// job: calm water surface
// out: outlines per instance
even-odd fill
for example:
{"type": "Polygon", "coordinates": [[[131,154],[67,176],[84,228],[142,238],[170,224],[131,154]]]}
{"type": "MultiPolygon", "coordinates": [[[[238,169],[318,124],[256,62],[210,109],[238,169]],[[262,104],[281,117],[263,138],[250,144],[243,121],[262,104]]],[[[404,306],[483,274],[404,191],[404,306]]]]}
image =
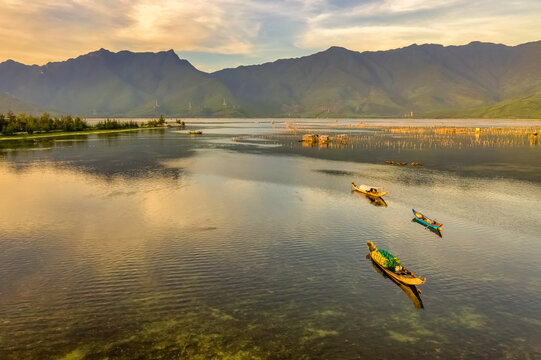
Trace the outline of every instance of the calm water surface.
{"type": "MultiPolygon", "coordinates": [[[[535,359],[541,356],[541,144],[527,136],[487,133],[482,135],[397,133],[387,130],[388,123],[367,121],[369,126],[353,127],[358,121],[288,123],[268,120],[192,120],[188,126],[204,130],[204,136],[191,137],[184,131],[168,129],[21,142],[13,141],[0,143],[0,359],[376,359],[454,359],[458,358],[535,359]],[[367,258],[367,240],[396,254],[409,269],[428,278],[419,299],[381,274],[367,258]],[[303,132],[348,133],[350,142],[325,146],[305,146],[297,141],[303,132]],[[389,191],[383,207],[350,190],[352,182],[384,186],[389,191]],[[444,223],[441,238],[412,221],[412,207],[444,223]],[[385,160],[423,163],[421,167],[386,165],[385,160]]],[[[434,121],[417,124],[430,127],[442,125],[434,121]]],[[[461,126],[489,126],[465,121],[461,126]]],[[[521,124],[540,127],[538,121],[521,124]]],[[[497,123],[508,128],[517,124],[497,123]]]]}

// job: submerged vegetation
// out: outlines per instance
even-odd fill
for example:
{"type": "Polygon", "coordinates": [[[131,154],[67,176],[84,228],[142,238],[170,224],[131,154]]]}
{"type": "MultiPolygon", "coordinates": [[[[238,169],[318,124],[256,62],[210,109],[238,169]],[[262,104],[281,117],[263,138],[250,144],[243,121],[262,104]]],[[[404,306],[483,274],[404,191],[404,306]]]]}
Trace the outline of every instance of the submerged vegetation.
{"type": "Polygon", "coordinates": [[[69,132],[91,131],[96,130],[113,130],[136,129],[142,127],[148,128],[153,127],[161,127],[166,123],[162,114],[158,120],[151,120],[140,124],[133,120],[127,121],[120,121],[108,118],[94,125],[90,125],[87,121],[78,116],[65,115],[58,117],[51,117],[48,113],[44,113],[39,117],[22,113],[16,115],[10,110],[6,115],[0,113],[0,135],[6,136],[21,135],[44,134],[50,133],[69,132]]]}
{"type": "MultiPolygon", "coordinates": [[[[541,125],[529,126],[487,127],[423,126],[372,126],[361,123],[354,125],[332,123],[323,125],[332,128],[342,127],[346,128],[361,128],[366,131],[359,132],[353,131],[346,134],[330,135],[329,143],[321,144],[315,141],[311,142],[302,141],[302,147],[335,148],[354,148],[368,150],[382,149],[405,150],[424,150],[466,148],[501,148],[520,147],[527,145],[534,147],[540,143],[541,135],[541,125]]],[[[304,124],[300,122],[286,122],[285,130],[289,132],[276,135],[259,135],[255,137],[277,144],[289,143],[290,147],[297,147],[303,133],[316,133],[322,130],[314,128],[312,123],[304,124]]],[[[387,164],[421,166],[418,162],[404,162],[387,160],[387,164]]],[[[244,137],[235,137],[234,141],[241,142],[244,137]]]]}

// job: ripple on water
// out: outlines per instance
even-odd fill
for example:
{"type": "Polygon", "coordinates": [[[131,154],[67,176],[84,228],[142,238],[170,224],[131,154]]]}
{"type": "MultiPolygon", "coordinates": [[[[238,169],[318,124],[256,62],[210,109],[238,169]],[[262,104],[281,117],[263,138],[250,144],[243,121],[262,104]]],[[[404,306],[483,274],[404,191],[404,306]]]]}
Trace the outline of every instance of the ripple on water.
{"type": "MultiPolygon", "coordinates": [[[[536,343],[539,325],[536,319],[541,288],[538,277],[541,249],[536,235],[540,227],[532,224],[539,212],[539,185],[512,180],[463,177],[430,169],[416,170],[341,161],[310,159],[302,157],[244,154],[219,148],[213,152],[188,152],[160,160],[161,171],[152,166],[123,177],[104,176],[91,167],[72,167],[70,160],[59,166],[40,164],[38,170],[2,167],[0,174],[1,194],[0,217],[0,359],[81,357],[94,358],[186,358],[216,354],[240,358],[372,358],[374,353],[384,358],[395,358],[397,348],[403,358],[476,357],[481,347],[488,358],[535,356],[540,353],[536,343]],[[375,271],[366,257],[368,240],[398,255],[407,268],[428,278],[422,288],[423,310],[417,310],[401,288],[375,271]],[[384,184],[390,191],[386,207],[376,207],[349,192],[352,175],[359,182],[384,184]],[[412,221],[411,206],[443,221],[442,239],[412,221]],[[521,185],[530,195],[527,200],[503,190],[521,185]],[[172,169],[184,168],[182,175],[172,169]]],[[[155,136],[140,137],[139,157],[159,153],[155,136]]],[[[122,156],[130,139],[96,143],[110,148],[103,156],[122,156]]]]}

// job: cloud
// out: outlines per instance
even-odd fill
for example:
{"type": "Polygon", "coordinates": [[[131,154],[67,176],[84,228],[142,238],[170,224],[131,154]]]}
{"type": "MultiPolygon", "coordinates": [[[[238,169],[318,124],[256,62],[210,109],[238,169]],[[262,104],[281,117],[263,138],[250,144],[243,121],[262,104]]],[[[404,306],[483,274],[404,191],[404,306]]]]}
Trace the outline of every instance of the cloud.
{"type": "Polygon", "coordinates": [[[514,1],[478,1],[474,2],[463,0],[383,0],[365,2],[359,5],[345,9],[338,9],[319,14],[310,20],[307,30],[297,37],[296,45],[303,48],[321,49],[334,45],[343,46],[353,50],[382,50],[405,46],[415,43],[438,43],[446,45],[462,44],[477,40],[504,43],[512,45],[541,39],[541,3],[532,0],[514,1]]]}
{"type": "Polygon", "coordinates": [[[3,45],[0,49],[0,58],[14,58],[20,61],[41,63],[51,60],[60,60],[103,47],[114,50],[154,51],[173,48],[177,50],[200,51],[208,51],[233,54],[245,54],[252,51],[252,45],[260,30],[259,23],[251,18],[244,8],[234,1],[220,0],[209,2],[194,0],[173,1],[167,0],[159,2],[144,0],[110,2],[102,0],[43,1],[27,2],[7,0],[0,0],[0,37],[3,45]]]}
{"type": "Polygon", "coordinates": [[[9,58],[22,62],[43,64],[48,61],[63,60],[104,47],[110,50],[155,51],[173,49],[180,53],[195,54],[207,70],[220,68],[219,59],[229,59],[231,63],[237,59],[242,63],[272,61],[278,58],[300,56],[335,45],[344,46],[354,50],[380,50],[405,46],[415,43],[463,44],[475,40],[515,44],[541,39],[541,2],[534,0],[279,0],[272,1],[262,0],[163,0],[159,2],[148,0],[65,0],[37,0],[29,3],[18,0],[0,0],[0,62],[9,58]],[[207,59],[203,54],[221,54],[207,59]]]}

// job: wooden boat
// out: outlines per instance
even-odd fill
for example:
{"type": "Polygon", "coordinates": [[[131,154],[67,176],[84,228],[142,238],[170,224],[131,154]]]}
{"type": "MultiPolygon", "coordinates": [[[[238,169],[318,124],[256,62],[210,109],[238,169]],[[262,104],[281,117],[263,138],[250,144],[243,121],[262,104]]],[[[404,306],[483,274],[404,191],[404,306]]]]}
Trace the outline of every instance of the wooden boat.
{"type": "Polygon", "coordinates": [[[384,189],[381,187],[374,187],[366,185],[357,185],[353,182],[352,181],[352,185],[355,190],[368,195],[376,197],[380,197],[385,195],[389,193],[386,191],[379,192],[378,190],[384,189]]]}
{"type": "Polygon", "coordinates": [[[351,190],[352,193],[356,193],[357,195],[366,199],[373,205],[379,207],[386,207],[388,206],[384,199],[381,197],[374,196],[363,193],[356,190],[351,190]]]}
{"type": "Polygon", "coordinates": [[[419,221],[420,223],[425,225],[426,226],[439,229],[444,224],[439,223],[435,220],[430,219],[423,215],[422,213],[418,212],[414,209],[412,209],[412,211],[415,216],[419,221]]]}
{"type": "Polygon", "coordinates": [[[203,133],[201,130],[189,130],[189,134],[192,135],[199,135],[203,133]]]}
{"type": "Polygon", "coordinates": [[[367,259],[369,259],[373,268],[377,272],[383,277],[388,279],[396,285],[401,288],[401,289],[408,297],[416,309],[423,309],[424,307],[422,300],[420,296],[421,291],[416,286],[404,284],[387,275],[374,260],[372,260],[370,255],[367,255],[367,259]]]}
{"type": "Polygon", "coordinates": [[[329,136],[327,135],[319,135],[319,143],[321,144],[325,144],[329,142],[329,136]]]}
{"type": "Polygon", "coordinates": [[[302,141],[305,142],[317,142],[318,140],[318,136],[314,134],[304,134],[302,137],[302,141]]]}
{"type": "Polygon", "coordinates": [[[441,238],[442,238],[441,228],[439,227],[428,226],[416,217],[415,216],[412,220],[412,222],[418,223],[426,229],[433,233],[437,236],[441,238]]]}
{"type": "Polygon", "coordinates": [[[379,262],[380,256],[376,256],[379,254],[376,246],[371,241],[367,241],[367,245],[370,251],[370,256],[373,261],[390,277],[395,280],[401,283],[408,285],[420,285],[426,282],[426,278],[416,277],[414,274],[403,267],[397,271],[393,271],[387,268],[379,262]]]}

